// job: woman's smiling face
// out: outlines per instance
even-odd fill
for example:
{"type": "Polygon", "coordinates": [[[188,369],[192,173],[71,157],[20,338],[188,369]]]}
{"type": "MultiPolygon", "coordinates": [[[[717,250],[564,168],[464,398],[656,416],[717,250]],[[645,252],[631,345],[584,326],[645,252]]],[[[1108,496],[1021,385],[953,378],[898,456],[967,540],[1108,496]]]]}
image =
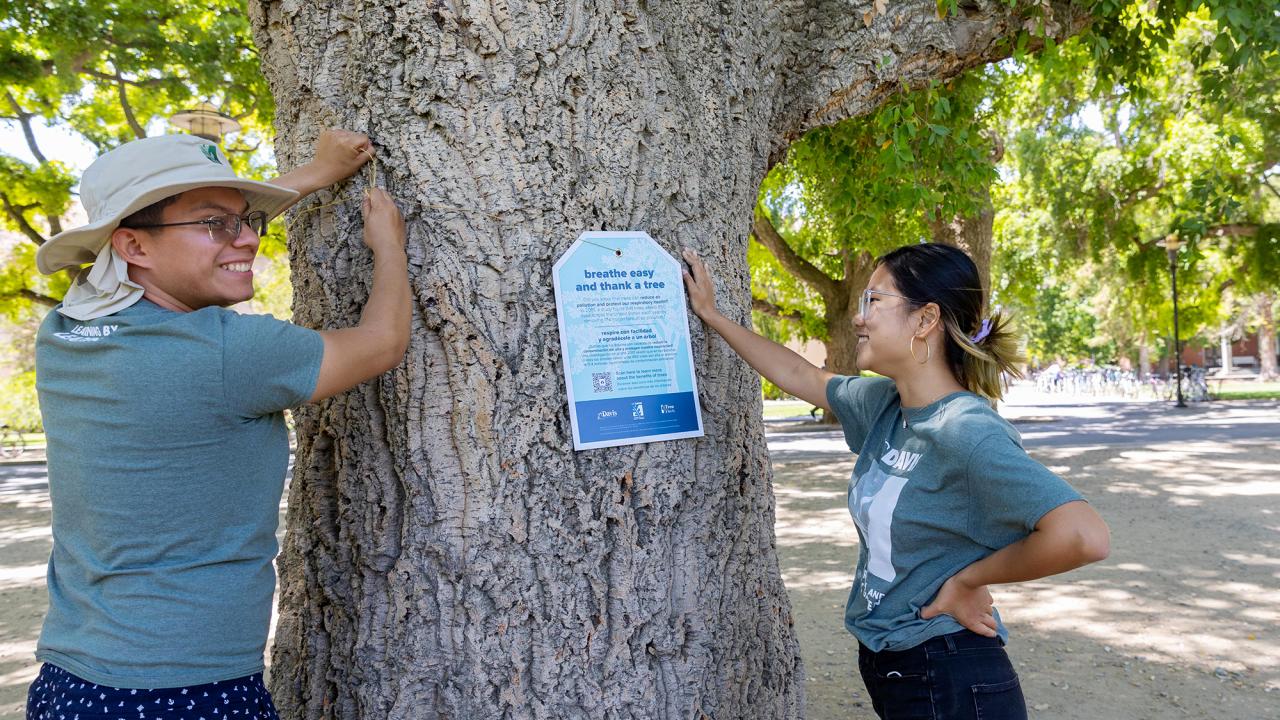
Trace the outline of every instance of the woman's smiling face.
{"type": "Polygon", "coordinates": [[[861,310],[854,318],[853,322],[858,338],[856,354],[858,368],[893,378],[898,374],[895,370],[912,361],[909,346],[913,335],[909,318],[913,308],[912,303],[902,296],[889,272],[882,265],[873,271],[864,295],[861,310]]]}

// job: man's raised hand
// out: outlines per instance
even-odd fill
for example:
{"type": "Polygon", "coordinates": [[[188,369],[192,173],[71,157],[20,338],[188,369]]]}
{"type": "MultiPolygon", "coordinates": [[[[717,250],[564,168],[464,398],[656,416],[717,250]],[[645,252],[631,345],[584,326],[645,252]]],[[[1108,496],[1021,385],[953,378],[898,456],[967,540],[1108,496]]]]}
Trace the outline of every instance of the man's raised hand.
{"type": "Polygon", "coordinates": [[[373,157],[372,145],[368,137],[361,133],[338,129],[328,129],[323,131],[317,141],[314,159],[308,164],[318,187],[324,187],[345,179],[351,176],[373,157]]]}
{"type": "Polygon", "coordinates": [[[362,206],[362,212],[364,219],[364,242],[376,254],[385,250],[405,250],[405,226],[402,214],[389,194],[380,188],[372,188],[365,195],[362,206]]]}

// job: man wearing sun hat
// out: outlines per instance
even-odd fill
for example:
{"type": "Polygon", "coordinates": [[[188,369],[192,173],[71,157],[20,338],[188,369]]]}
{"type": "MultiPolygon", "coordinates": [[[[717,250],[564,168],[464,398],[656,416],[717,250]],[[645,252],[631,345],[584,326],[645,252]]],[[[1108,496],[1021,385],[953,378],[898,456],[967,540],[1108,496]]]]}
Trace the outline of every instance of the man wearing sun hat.
{"type": "Polygon", "coordinates": [[[402,218],[387,192],[369,188],[364,201],[364,239],[374,258],[372,289],[358,327],[317,332],[266,316],[239,315],[225,307],[253,297],[252,266],[266,222],[311,192],[350,176],[372,155],[369,140],[356,132],[327,131],[318,139],[314,161],[267,184],[236,177],[217,145],[194,136],[174,135],[133,141],[98,158],[83,175],[80,194],[90,222],[52,237],[37,253],[38,268],[46,274],[92,262],[41,326],[36,347],[37,384],[47,437],[54,543],[47,573],[50,603],[36,655],[45,664],[29,691],[27,717],[275,718],[275,711],[260,679],[274,584],[275,529],[289,451],[282,409],[344,391],[399,364],[407,345],[411,313],[402,218]]]}

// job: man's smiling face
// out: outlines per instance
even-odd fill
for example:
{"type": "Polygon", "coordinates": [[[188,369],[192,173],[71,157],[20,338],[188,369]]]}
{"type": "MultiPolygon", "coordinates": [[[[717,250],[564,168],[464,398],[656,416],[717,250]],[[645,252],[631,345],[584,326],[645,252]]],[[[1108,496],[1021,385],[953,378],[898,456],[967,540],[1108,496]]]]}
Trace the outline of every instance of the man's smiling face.
{"type": "MultiPolygon", "coordinates": [[[[250,299],[254,295],[252,266],[261,240],[248,223],[243,223],[237,236],[233,238],[210,232],[209,225],[197,224],[139,230],[148,259],[148,266],[131,271],[131,276],[148,287],[148,298],[158,294],[178,306],[170,309],[191,311],[210,306],[227,306],[250,299]]],[[[177,223],[203,220],[222,215],[245,215],[248,205],[241,191],[230,188],[209,187],[184,192],[163,210],[159,223],[177,223]]]]}

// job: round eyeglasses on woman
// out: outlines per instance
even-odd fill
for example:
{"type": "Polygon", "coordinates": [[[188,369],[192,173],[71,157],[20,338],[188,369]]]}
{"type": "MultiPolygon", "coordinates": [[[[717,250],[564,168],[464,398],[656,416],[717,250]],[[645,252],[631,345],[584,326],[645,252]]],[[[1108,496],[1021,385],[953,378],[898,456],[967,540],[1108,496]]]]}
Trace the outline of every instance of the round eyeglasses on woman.
{"type": "Polygon", "coordinates": [[[865,318],[871,309],[871,302],[873,295],[902,298],[914,303],[915,301],[906,296],[870,289],[865,289],[860,296],[858,314],[865,318]]]}
{"type": "Polygon", "coordinates": [[[251,212],[243,216],[230,213],[217,215],[200,220],[168,223],[150,224],[130,226],[134,229],[142,229],[194,225],[205,225],[211,240],[223,242],[233,241],[239,237],[243,225],[247,225],[259,238],[265,234],[268,220],[265,212],[260,210],[251,212]]]}

